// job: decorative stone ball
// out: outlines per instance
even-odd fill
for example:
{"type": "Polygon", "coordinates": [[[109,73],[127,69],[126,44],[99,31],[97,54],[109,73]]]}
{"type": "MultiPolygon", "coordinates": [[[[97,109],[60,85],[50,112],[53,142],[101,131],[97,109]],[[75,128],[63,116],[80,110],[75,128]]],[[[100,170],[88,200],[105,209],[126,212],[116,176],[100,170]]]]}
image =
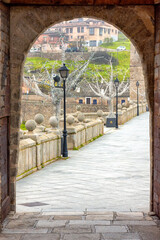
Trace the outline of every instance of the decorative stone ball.
{"type": "Polygon", "coordinates": [[[36,122],[33,120],[28,120],[25,124],[25,126],[28,131],[32,131],[35,130],[36,126],[36,122]]]}
{"type": "Polygon", "coordinates": [[[71,125],[75,122],[75,118],[71,115],[67,116],[67,120],[66,118],[68,124],[71,125]]]}
{"type": "Polygon", "coordinates": [[[44,116],[41,114],[36,114],[34,119],[37,124],[41,124],[44,120],[44,116]]]}
{"type": "Polygon", "coordinates": [[[126,103],[124,103],[126,102],[122,103],[122,107],[126,107],[126,103]]]}
{"type": "Polygon", "coordinates": [[[122,109],[122,105],[120,104],[118,104],[118,109],[122,109]]]}
{"type": "Polygon", "coordinates": [[[77,111],[80,111],[81,110],[81,106],[79,105],[77,105],[76,108],[77,111]]]}
{"type": "Polygon", "coordinates": [[[56,117],[55,116],[52,116],[51,118],[50,116],[49,123],[53,128],[56,128],[58,126],[58,122],[56,117]]]}
{"type": "Polygon", "coordinates": [[[102,117],[103,115],[103,111],[102,110],[98,110],[97,113],[98,117],[102,117]]]}
{"type": "Polygon", "coordinates": [[[78,116],[78,120],[79,122],[83,122],[85,118],[84,114],[83,113],[79,113],[78,116]]]}

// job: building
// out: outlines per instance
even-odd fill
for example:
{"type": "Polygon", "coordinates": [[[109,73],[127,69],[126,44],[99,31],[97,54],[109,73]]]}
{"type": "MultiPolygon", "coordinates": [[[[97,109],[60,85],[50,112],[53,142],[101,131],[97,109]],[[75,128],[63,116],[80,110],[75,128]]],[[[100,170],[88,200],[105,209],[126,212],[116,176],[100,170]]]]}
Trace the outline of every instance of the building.
{"type": "Polygon", "coordinates": [[[71,21],[65,21],[55,25],[48,29],[42,34],[40,36],[35,43],[31,50],[32,51],[39,51],[39,49],[42,49],[42,52],[50,52],[52,51],[54,46],[54,51],[59,51],[62,47],[62,37],[65,44],[65,48],[67,48],[67,45],[74,42],[78,48],[83,44],[83,46],[90,47],[97,47],[102,44],[105,40],[109,39],[113,41],[117,41],[118,39],[118,30],[113,26],[103,21],[94,19],[87,18],[78,18],[80,19],[75,19],[71,21]]]}

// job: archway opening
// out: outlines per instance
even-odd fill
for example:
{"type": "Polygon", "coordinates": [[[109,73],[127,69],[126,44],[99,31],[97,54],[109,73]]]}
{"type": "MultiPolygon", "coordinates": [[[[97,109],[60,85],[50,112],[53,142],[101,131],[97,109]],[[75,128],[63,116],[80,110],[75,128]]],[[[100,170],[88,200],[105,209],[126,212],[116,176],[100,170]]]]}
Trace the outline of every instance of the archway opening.
{"type": "MultiPolygon", "coordinates": [[[[38,209],[39,209],[40,206],[43,206],[43,208],[48,208],[44,206],[48,204],[47,202],[41,201],[36,203],[36,202],[34,199],[31,203],[30,199],[29,202],[27,199],[29,195],[26,196],[26,200],[27,201],[19,202],[19,206],[22,205],[20,206],[33,207],[33,206],[38,209]],[[37,204],[37,206],[35,205],[33,204],[37,204]]],[[[124,44],[121,46],[116,47],[116,51],[108,55],[112,55],[113,58],[115,58],[115,62],[120,58],[122,54],[120,54],[127,51],[124,50],[123,52],[122,50],[119,52],[117,48],[120,47],[125,47],[124,44]],[[116,55],[116,57],[113,56],[116,55]]],[[[57,196],[58,200],[62,197],[61,202],[63,202],[64,198],[63,200],[64,191],[67,192],[66,195],[67,197],[68,195],[72,194],[72,198],[74,197],[72,193],[72,192],[69,191],[69,194],[68,193],[66,187],[68,188],[69,184],[73,185],[72,184],[72,182],[68,181],[70,182],[66,183],[66,186],[60,194],[58,194],[56,195],[62,196],[60,198],[57,196]]],[[[66,54],[68,50],[69,52],[69,54],[75,58],[75,55],[78,55],[78,44],[80,43],[76,43],[77,46],[72,47],[73,48],[77,48],[75,53],[73,50],[69,50],[71,49],[71,47],[66,47],[66,54]]],[[[89,100],[93,105],[97,105],[94,101],[92,102],[91,96],[85,96],[84,104],[89,105],[89,100]],[[86,99],[87,97],[88,99],[88,100],[86,99]]],[[[127,104],[129,102],[128,100],[128,95],[127,97],[123,96],[123,97],[124,98],[120,100],[120,104],[122,103],[125,108],[128,106],[124,105],[127,104]],[[125,104],[124,104],[124,100],[125,100],[125,104]],[[122,101],[123,100],[123,103],[122,101]]],[[[94,190],[95,194],[97,190],[98,191],[99,188],[102,188],[104,183],[101,182],[98,186],[95,186],[94,190]]],[[[112,200],[112,198],[110,198],[112,202],[113,205],[111,206],[110,204],[109,209],[113,206],[113,210],[115,210],[114,207],[113,201],[112,201],[114,198],[115,200],[118,195],[116,192],[115,195],[112,200]]],[[[110,152],[115,150],[117,146],[117,143],[114,146],[113,141],[112,139],[112,146],[110,150],[110,152]]],[[[68,205],[69,207],[69,203],[64,203],[67,205],[60,205],[59,208],[67,208],[68,205]]],[[[115,46],[116,40],[114,44],[114,42],[110,42],[106,44],[111,44],[108,46],[115,46]]],[[[28,157],[28,164],[34,163],[38,162],[36,161],[30,161],[28,157]]],[[[54,186],[54,188],[57,190],[55,191],[56,193],[58,188],[61,188],[62,185],[59,185],[58,187],[54,186]]],[[[86,188],[84,188],[82,192],[83,196],[85,194],[87,195],[86,191],[85,193],[86,188]]],[[[34,149],[37,149],[36,148],[32,141],[31,143],[30,148],[32,145],[34,149]]],[[[89,181],[90,181],[88,177],[88,180],[83,178],[82,183],[84,180],[87,181],[83,184],[86,185],[86,182],[89,181]]],[[[97,167],[97,165],[95,165],[95,167],[91,169],[93,170],[92,175],[97,167]]],[[[48,175],[46,180],[46,182],[50,182],[50,179],[48,175]]],[[[65,178],[61,179],[60,182],[64,185],[63,181],[64,183],[65,178]]],[[[98,26],[99,35],[100,33],[101,35],[101,30],[99,29],[103,28],[98,26]]],[[[43,192],[41,188],[39,187],[38,192],[41,193],[43,192]]],[[[134,176],[132,175],[133,178],[139,177],[143,176],[134,175],[134,176]]],[[[121,210],[129,210],[129,205],[128,205],[127,209],[118,209],[121,210]]],[[[119,175],[118,178],[124,178],[125,181],[125,179],[123,175],[122,177],[120,173],[120,177],[119,175]]],[[[93,195],[92,196],[96,197],[97,200],[98,198],[98,196],[93,194],[93,191],[92,193],[93,195]]],[[[80,100],[84,100],[81,98],[79,100],[78,98],[78,103],[81,104],[80,100]]],[[[77,185],[74,190],[75,193],[76,191],[76,189],[79,188],[80,184],[77,188],[77,185]]],[[[37,185],[39,186],[39,182],[38,184],[37,181],[35,185],[37,189],[37,185]]],[[[111,182],[114,181],[114,177],[111,179],[110,180],[111,182]]],[[[110,190],[113,188],[112,184],[109,188],[110,190]]],[[[105,174],[104,176],[102,173],[103,178],[107,178],[105,174]]],[[[90,40],[90,41],[92,45],[94,40],[90,40]]],[[[134,88],[133,92],[136,94],[136,90],[134,88]]],[[[20,196],[22,194],[24,197],[24,193],[20,192],[20,196]]],[[[79,31],[78,27],[76,25],[76,30],[79,31]]],[[[94,208],[93,204],[92,206],[91,204],[90,208],[94,208]]],[[[20,187],[22,190],[21,182],[18,183],[20,183],[20,187]]],[[[101,76],[104,78],[103,74],[101,72],[101,76]]],[[[143,98],[143,90],[141,93],[141,94],[143,98]]],[[[101,151],[103,151],[101,145],[100,147],[101,151]]],[[[40,185],[44,186],[43,185],[43,182],[41,182],[40,185]]],[[[75,196],[75,199],[78,197],[80,197],[80,194],[79,196],[75,196]]],[[[73,31],[74,30],[70,30],[71,28],[70,26],[69,30],[69,31],[73,31]]],[[[123,143],[122,148],[124,147],[125,143],[123,143]]],[[[89,170],[89,168],[91,163],[89,163],[88,168],[89,170]]],[[[56,167],[56,164],[58,164],[58,162],[54,163],[56,167]]],[[[130,167],[132,167],[134,163],[132,163],[130,167]]],[[[57,169],[57,171],[61,171],[61,169],[57,169]]],[[[112,175],[114,175],[114,172],[110,173],[112,175]]],[[[32,48],[33,53],[34,51],[34,49],[36,48],[32,48]]],[[[143,190],[145,191],[146,190],[143,186],[143,190]]],[[[132,193],[129,198],[132,198],[132,193]]],[[[103,197],[100,196],[103,202],[103,197]]],[[[35,108],[37,108],[37,106],[35,103],[35,108]]],[[[31,112],[30,109],[32,108],[29,108],[29,112],[31,112]]],[[[35,150],[32,151],[33,155],[35,150]]],[[[50,172],[53,173],[51,168],[50,172]]],[[[27,192],[26,188],[25,187],[25,192],[27,192]]],[[[77,199],[73,202],[76,203],[77,199]]],[[[100,202],[97,204],[102,205],[100,202]]],[[[118,31],[117,29],[115,30],[114,28],[114,31],[118,31]]],[[[105,45],[105,43],[104,42],[103,45],[104,47],[105,45]]],[[[38,53],[41,54],[43,54],[43,52],[38,53]]],[[[79,85],[75,87],[79,88],[79,85]]],[[[25,97],[29,98],[27,93],[27,96],[25,97]]],[[[93,100],[97,100],[95,97],[93,100]]],[[[102,154],[99,152],[98,150],[98,154],[102,154]]],[[[130,171],[128,168],[126,171],[130,171]]],[[[31,180],[31,181],[33,185],[33,180],[31,180]]],[[[30,189],[31,185],[28,185],[30,189]]],[[[33,199],[33,196],[31,196],[31,199],[33,199]]],[[[95,46],[96,47],[102,47],[100,46],[95,46]]],[[[25,112],[27,108],[28,110],[28,107],[26,107],[25,112]]],[[[110,144],[111,143],[108,143],[108,147],[110,144]]],[[[71,203],[70,207],[73,206],[71,203]]],[[[82,31],[82,28],[80,27],[81,30],[80,31],[82,31]]],[[[93,46],[89,46],[93,48],[94,46],[93,46]]],[[[47,149],[47,144],[46,146],[46,151],[47,149]]],[[[114,163],[112,167],[114,168],[114,163]]],[[[130,179],[130,174],[128,175],[130,179]]],[[[75,180],[73,176],[73,181],[75,180]]],[[[51,197],[53,193],[49,196],[51,197]]],[[[131,210],[135,210],[133,206],[133,209],[131,210]]],[[[24,149],[24,146],[21,148],[24,149]]],[[[22,154],[19,156],[22,157],[22,154]]],[[[52,204],[55,206],[55,203],[52,204]]],[[[111,26],[111,30],[112,32],[112,28],[111,26]]],[[[87,46],[83,46],[84,48],[87,46]]],[[[30,72],[28,72],[29,74],[30,76],[30,72]]],[[[34,74],[36,75],[36,71],[34,74]]],[[[92,148],[90,151],[92,152],[92,148]]],[[[111,154],[108,155],[108,156],[110,155],[111,158],[111,154]]],[[[107,163],[112,165],[111,163],[107,163]]],[[[144,165],[142,168],[144,169],[144,165]]],[[[52,179],[52,175],[51,173],[51,177],[52,179]]],[[[34,180],[34,176],[33,174],[33,178],[34,180]]],[[[26,182],[25,178],[24,181],[25,182],[26,182]]],[[[107,181],[105,184],[107,185],[107,181]]],[[[131,182],[127,184],[131,184],[131,182]]],[[[75,205],[76,207],[79,205],[75,205]]],[[[36,173],[39,174],[40,176],[40,173],[36,173]]],[[[91,28],[93,28],[92,25],[91,28]]],[[[121,138],[120,142],[122,140],[121,138]]],[[[47,153],[44,154],[47,155],[47,153]]],[[[60,164],[63,165],[63,163],[60,164]]],[[[23,164],[20,165],[23,166],[23,164]]],[[[34,169],[34,167],[31,168],[34,169]]],[[[83,169],[79,170],[82,171],[82,170],[83,169]]],[[[65,172],[62,173],[65,174],[65,172]]],[[[44,187],[47,188],[47,186],[44,187]]],[[[139,194],[136,195],[139,196],[139,194]]],[[[73,201],[69,200],[70,201],[72,202],[73,201]]],[[[69,60],[72,61],[74,60],[69,60]]],[[[117,71],[117,66],[116,69],[117,71]]],[[[114,141],[117,142],[116,140],[114,141]]],[[[49,147],[48,150],[49,152],[49,147]]],[[[83,155],[82,158],[84,157],[83,155]]],[[[34,190],[35,192],[35,187],[34,190]]],[[[91,55],[90,53],[89,55],[91,55]]],[[[37,111],[36,113],[38,113],[37,111]]],[[[98,163],[94,163],[96,164],[98,163]]],[[[102,165],[101,167],[103,167],[102,165]]],[[[29,168],[28,170],[30,170],[29,168]]],[[[56,184],[58,185],[58,183],[56,184]]],[[[45,197],[44,199],[46,199],[45,197]]],[[[135,209],[137,210],[139,209],[135,209]]],[[[60,43],[61,45],[61,42],[60,43]]],[[[95,42],[94,43],[95,45],[95,42]]],[[[85,54],[85,51],[84,52],[85,54]]],[[[32,73],[33,75],[33,72],[32,73]]],[[[134,78],[135,80],[135,77],[134,78]]],[[[33,141],[33,138],[32,139],[33,141]]],[[[107,146],[106,147],[107,149],[107,146]]],[[[119,154],[119,151],[118,152],[119,154]]],[[[42,155],[42,152],[41,153],[42,155]]],[[[29,157],[29,154],[28,155],[29,157]]],[[[73,155],[74,157],[74,154],[73,155]]],[[[135,156],[134,157],[135,159],[135,156]]],[[[62,167],[63,169],[63,166],[62,167]]],[[[86,167],[87,169],[87,166],[86,167]]],[[[49,167],[48,168],[49,170],[49,167]]],[[[148,173],[148,170],[147,171],[148,173]]],[[[92,180],[93,182],[93,179],[92,180]]],[[[149,186],[149,183],[148,184],[149,186]]],[[[107,190],[108,192],[108,189],[107,190]]],[[[140,191],[141,193],[141,190],[140,191]]],[[[37,196],[36,197],[37,199],[37,196]]],[[[105,199],[105,196],[104,197],[105,199]]],[[[43,197],[42,198],[43,200],[43,197]]],[[[107,201],[108,203],[108,200],[107,201]]],[[[54,210],[54,207],[53,208],[54,210]]]]}

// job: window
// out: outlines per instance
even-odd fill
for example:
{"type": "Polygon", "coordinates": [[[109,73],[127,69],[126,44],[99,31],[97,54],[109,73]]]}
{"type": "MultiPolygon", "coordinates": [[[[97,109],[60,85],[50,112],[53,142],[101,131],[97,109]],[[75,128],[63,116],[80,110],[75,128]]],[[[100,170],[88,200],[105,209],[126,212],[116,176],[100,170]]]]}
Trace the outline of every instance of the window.
{"type": "Polygon", "coordinates": [[[69,33],[69,28],[66,28],[66,33],[69,33]]]}
{"type": "Polygon", "coordinates": [[[126,102],[125,101],[123,98],[121,101],[121,104],[126,102]]]}
{"type": "Polygon", "coordinates": [[[102,40],[99,40],[98,45],[99,47],[102,43],[102,40]]]}
{"type": "Polygon", "coordinates": [[[115,30],[115,34],[117,34],[117,30],[115,30]]]}
{"type": "Polygon", "coordinates": [[[106,33],[106,29],[104,27],[104,33],[106,33]]]}
{"type": "Polygon", "coordinates": [[[114,32],[113,28],[112,31],[113,32],[114,32]]]}
{"type": "Polygon", "coordinates": [[[71,37],[72,40],[73,38],[73,36],[69,36],[71,37]]]}
{"type": "Polygon", "coordinates": [[[46,44],[47,40],[47,37],[45,36],[44,35],[43,40],[46,44]]]}
{"type": "Polygon", "coordinates": [[[108,34],[110,34],[111,29],[108,29],[108,34]]]}
{"type": "Polygon", "coordinates": [[[81,36],[81,39],[84,39],[84,36],[81,36]]]}
{"type": "Polygon", "coordinates": [[[103,28],[99,28],[99,36],[102,36],[103,34],[103,28]]]}
{"type": "Polygon", "coordinates": [[[91,40],[90,43],[90,47],[96,47],[96,42],[97,44],[96,40],[91,40]]]}
{"type": "Polygon", "coordinates": [[[79,99],[79,104],[83,104],[83,99],[79,99]]]}
{"type": "Polygon", "coordinates": [[[80,27],[77,27],[77,32],[80,33],[80,27]]]}
{"type": "Polygon", "coordinates": [[[97,104],[97,99],[93,99],[93,104],[97,105],[95,104],[97,104]]]}
{"type": "Polygon", "coordinates": [[[89,35],[94,35],[94,28],[89,28],[89,35]]]}
{"type": "Polygon", "coordinates": [[[91,104],[91,98],[90,97],[86,97],[86,104],[91,104]]]}
{"type": "Polygon", "coordinates": [[[73,28],[70,28],[70,33],[73,33],[73,28]]]}
{"type": "Polygon", "coordinates": [[[84,33],[84,27],[81,27],[81,33],[84,33]]]}

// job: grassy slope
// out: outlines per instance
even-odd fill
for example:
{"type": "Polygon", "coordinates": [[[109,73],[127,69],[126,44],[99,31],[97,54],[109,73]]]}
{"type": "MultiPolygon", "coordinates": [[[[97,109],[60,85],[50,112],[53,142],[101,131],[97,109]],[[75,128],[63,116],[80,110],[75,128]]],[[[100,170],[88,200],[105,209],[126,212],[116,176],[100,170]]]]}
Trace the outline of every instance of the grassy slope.
{"type": "MultiPolygon", "coordinates": [[[[119,34],[119,40],[116,42],[112,43],[112,49],[116,49],[117,47],[123,45],[124,47],[125,45],[128,50],[126,51],[118,51],[110,53],[113,57],[118,58],[119,64],[120,65],[114,66],[115,74],[117,74],[120,81],[123,79],[123,76],[125,72],[129,69],[130,65],[130,50],[129,52],[130,46],[130,42],[123,34],[119,34]]],[[[34,57],[31,58],[27,58],[26,63],[31,63],[33,70],[36,70],[41,69],[44,65],[49,69],[47,70],[51,70],[53,65],[55,65],[55,70],[56,68],[57,72],[62,63],[61,62],[61,61],[50,60],[45,58],[34,57]]],[[[91,72],[95,74],[96,74],[96,69],[98,69],[103,77],[108,78],[109,76],[110,70],[108,65],[104,64],[97,65],[93,64],[89,64],[89,66],[86,74],[84,75],[91,76],[90,73],[91,72]]],[[[71,73],[76,67],[74,61],[66,61],[66,65],[70,70],[71,73]]],[[[126,77],[129,77],[129,72],[128,70],[126,77]]],[[[110,45],[107,45],[107,48],[110,48],[110,45]]],[[[104,47],[104,43],[100,46],[104,47]]],[[[83,61],[80,62],[83,63],[83,61]]]]}

